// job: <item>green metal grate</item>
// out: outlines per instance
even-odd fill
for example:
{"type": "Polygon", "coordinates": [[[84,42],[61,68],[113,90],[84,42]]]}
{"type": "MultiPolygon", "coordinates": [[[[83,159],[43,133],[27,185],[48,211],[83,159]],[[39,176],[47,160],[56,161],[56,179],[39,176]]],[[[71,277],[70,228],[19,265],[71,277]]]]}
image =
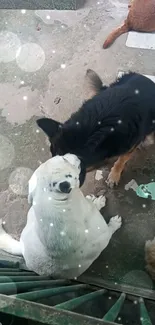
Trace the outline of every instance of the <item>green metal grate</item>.
{"type": "Polygon", "coordinates": [[[38,276],[33,273],[14,268],[0,268],[0,313],[12,315],[45,324],[64,325],[100,325],[98,324],[107,325],[118,324],[153,325],[155,318],[153,311],[155,312],[155,291],[144,290],[143,297],[139,289],[135,288],[134,289],[129,286],[115,286],[105,283],[104,288],[100,288],[90,281],[83,278],[82,283],[77,281],[53,280],[49,277],[38,276]]]}

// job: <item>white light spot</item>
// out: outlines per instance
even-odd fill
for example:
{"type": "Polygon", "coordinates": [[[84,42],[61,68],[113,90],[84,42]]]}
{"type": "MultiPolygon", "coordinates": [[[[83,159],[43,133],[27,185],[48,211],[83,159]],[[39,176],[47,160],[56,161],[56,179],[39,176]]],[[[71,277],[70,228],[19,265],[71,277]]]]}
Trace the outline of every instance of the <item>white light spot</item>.
{"type": "Polygon", "coordinates": [[[61,231],[60,234],[61,236],[65,236],[65,232],[63,231],[61,231]]]}
{"type": "Polygon", "coordinates": [[[139,90],[137,89],[135,89],[135,94],[139,94],[139,90]]]}
{"type": "Polygon", "coordinates": [[[61,68],[64,69],[66,68],[66,64],[61,64],[61,68]]]}
{"type": "Polygon", "coordinates": [[[81,264],[79,264],[78,267],[81,268],[81,264]]]}
{"type": "Polygon", "coordinates": [[[5,22],[6,25],[9,23],[5,22]]]}
{"type": "Polygon", "coordinates": [[[66,27],[63,25],[61,25],[61,28],[64,29],[66,27]]]}
{"type": "Polygon", "coordinates": [[[146,208],[146,204],[143,204],[142,207],[145,208],[146,208]]]}
{"type": "Polygon", "coordinates": [[[152,120],[153,125],[155,122],[155,120],[152,120]]]}
{"type": "Polygon", "coordinates": [[[24,10],[23,8],[21,11],[22,14],[25,14],[26,12],[25,8],[24,10]]]}
{"type": "Polygon", "coordinates": [[[40,219],[41,222],[44,220],[40,219]]]}
{"type": "Polygon", "coordinates": [[[27,96],[23,96],[23,100],[27,101],[26,100],[29,98],[27,96]]]}
{"type": "Polygon", "coordinates": [[[100,230],[100,227],[98,227],[98,230],[100,230]]]}
{"type": "Polygon", "coordinates": [[[50,223],[50,226],[53,227],[53,223],[50,223]]]}
{"type": "Polygon", "coordinates": [[[79,125],[79,122],[77,120],[76,125],[79,125]]]}
{"type": "Polygon", "coordinates": [[[134,304],[137,304],[138,303],[137,300],[134,300],[134,304]]]}
{"type": "Polygon", "coordinates": [[[2,224],[6,224],[5,220],[4,222],[3,220],[2,224]]]}
{"type": "Polygon", "coordinates": [[[43,163],[39,160],[38,163],[40,165],[43,163]]]}
{"type": "Polygon", "coordinates": [[[6,31],[2,31],[1,33],[0,31],[0,62],[5,62],[5,63],[13,61],[16,57],[16,54],[21,45],[20,40],[17,36],[17,35],[11,32],[6,31]]]}
{"type": "Polygon", "coordinates": [[[54,50],[52,50],[53,55],[55,53],[57,52],[54,50]]]}
{"type": "Polygon", "coordinates": [[[99,5],[100,3],[98,0],[97,4],[99,5]]]}
{"type": "Polygon", "coordinates": [[[59,124],[59,128],[62,128],[62,126],[63,125],[59,124]]]}
{"type": "Polygon", "coordinates": [[[151,179],[151,182],[155,181],[153,180],[155,179],[151,179]]]}
{"type": "Polygon", "coordinates": [[[84,24],[84,28],[86,28],[86,24],[84,24]]]}
{"type": "Polygon", "coordinates": [[[117,285],[117,282],[115,282],[115,285],[117,285]]]}
{"type": "Polygon", "coordinates": [[[87,229],[85,229],[85,233],[88,233],[90,231],[87,229]]]}
{"type": "Polygon", "coordinates": [[[140,321],[143,321],[144,318],[142,317],[140,317],[140,321]]]}
{"type": "Polygon", "coordinates": [[[46,18],[48,20],[50,20],[51,16],[50,18],[50,15],[47,15],[46,18]]]}
{"type": "Polygon", "coordinates": [[[110,130],[112,133],[114,130],[113,126],[110,130]]]}
{"type": "Polygon", "coordinates": [[[39,133],[40,132],[38,128],[36,131],[36,133],[39,133]]]}
{"type": "Polygon", "coordinates": [[[106,264],[106,268],[109,268],[108,264],[107,266],[106,264]]]}
{"type": "Polygon", "coordinates": [[[45,193],[47,189],[46,188],[42,189],[44,190],[45,193]]]}
{"type": "Polygon", "coordinates": [[[22,45],[19,49],[16,54],[16,62],[20,69],[26,72],[34,72],[40,69],[43,65],[45,61],[45,55],[44,51],[41,46],[35,43],[31,42],[30,43],[26,43],[22,45]]]}
{"type": "Polygon", "coordinates": [[[34,207],[36,204],[36,202],[34,200],[33,203],[34,207]]]}
{"type": "Polygon", "coordinates": [[[77,280],[77,277],[74,277],[74,280],[77,280]]]}
{"type": "Polygon", "coordinates": [[[66,212],[66,209],[63,209],[63,212],[66,212]]]}
{"type": "Polygon", "coordinates": [[[109,300],[113,299],[111,298],[113,297],[108,297],[109,300]]]}
{"type": "Polygon", "coordinates": [[[118,317],[118,321],[121,321],[121,317],[118,317]]]}
{"type": "Polygon", "coordinates": [[[23,80],[19,83],[22,85],[24,85],[25,82],[23,80]]]}
{"type": "Polygon", "coordinates": [[[50,197],[48,197],[48,200],[52,200],[52,198],[50,197]]]}
{"type": "Polygon", "coordinates": [[[15,80],[17,77],[18,76],[14,76],[15,80]]]}
{"type": "Polygon", "coordinates": [[[120,124],[123,122],[120,120],[119,119],[117,123],[120,124]]]}
{"type": "Polygon", "coordinates": [[[101,121],[98,121],[98,125],[102,124],[101,123],[101,121]]]}
{"type": "Polygon", "coordinates": [[[32,175],[33,175],[33,171],[29,168],[22,167],[18,167],[12,172],[9,178],[9,186],[14,193],[18,195],[27,195],[28,191],[28,183],[29,185],[29,193],[33,192],[32,191],[33,185],[35,188],[36,183],[34,181],[34,185],[32,179],[30,179],[32,175]],[[29,181],[30,180],[30,183],[29,181]]]}
{"type": "Polygon", "coordinates": [[[40,150],[44,151],[46,149],[43,148],[40,150]]]}

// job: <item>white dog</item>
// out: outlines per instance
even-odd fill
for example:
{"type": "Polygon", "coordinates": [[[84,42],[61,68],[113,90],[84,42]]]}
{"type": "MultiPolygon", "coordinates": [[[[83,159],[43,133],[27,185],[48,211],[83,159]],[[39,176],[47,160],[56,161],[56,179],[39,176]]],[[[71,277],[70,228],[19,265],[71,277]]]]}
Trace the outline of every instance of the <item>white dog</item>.
{"type": "Polygon", "coordinates": [[[112,235],[121,225],[121,218],[117,216],[110,219],[108,226],[99,211],[105,204],[105,197],[101,196],[97,198],[92,195],[85,197],[79,188],[80,161],[75,155],[67,154],[64,156],[56,156],[43,163],[33,174],[29,182],[29,202],[33,204],[28,213],[26,226],[22,232],[19,243],[4,231],[1,223],[0,232],[0,248],[14,255],[20,255],[24,257],[28,269],[33,271],[40,275],[50,275],[56,278],[67,278],[71,279],[79,276],[90,266],[108,244],[112,235]]]}

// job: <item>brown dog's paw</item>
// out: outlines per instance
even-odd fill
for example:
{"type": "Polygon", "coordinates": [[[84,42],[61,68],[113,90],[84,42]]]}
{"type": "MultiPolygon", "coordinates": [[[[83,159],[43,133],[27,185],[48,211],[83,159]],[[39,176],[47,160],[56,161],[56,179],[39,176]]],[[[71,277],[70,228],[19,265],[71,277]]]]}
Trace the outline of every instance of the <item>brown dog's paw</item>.
{"type": "Polygon", "coordinates": [[[111,188],[113,188],[116,184],[117,186],[120,180],[120,176],[121,176],[119,172],[117,172],[113,167],[110,172],[106,181],[107,185],[111,188]]]}

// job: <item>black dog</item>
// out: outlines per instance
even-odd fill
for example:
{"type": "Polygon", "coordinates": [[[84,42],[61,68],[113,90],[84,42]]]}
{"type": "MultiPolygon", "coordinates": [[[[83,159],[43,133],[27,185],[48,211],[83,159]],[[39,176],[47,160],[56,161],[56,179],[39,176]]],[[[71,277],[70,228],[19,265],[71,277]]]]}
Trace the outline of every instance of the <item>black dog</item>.
{"type": "MultiPolygon", "coordinates": [[[[63,124],[48,118],[41,118],[37,120],[38,126],[46,133],[50,140],[51,144],[51,151],[52,155],[63,155],[67,153],[73,153],[77,155],[86,167],[87,171],[91,169],[95,169],[97,165],[101,165],[106,158],[118,156],[118,158],[110,172],[107,182],[111,187],[119,182],[121,174],[126,163],[130,158],[135,149],[144,141],[148,142],[153,140],[153,133],[155,130],[155,84],[148,78],[136,73],[132,73],[126,74],[117,80],[109,86],[103,86],[101,79],[91,70],[87,70],[87,78],[90,82],[92,92],[91,99],[87,100],[79,110],[75,113],[63,124]]],[[[84,181],[84,175],[82,182],[84,181]]]]}

